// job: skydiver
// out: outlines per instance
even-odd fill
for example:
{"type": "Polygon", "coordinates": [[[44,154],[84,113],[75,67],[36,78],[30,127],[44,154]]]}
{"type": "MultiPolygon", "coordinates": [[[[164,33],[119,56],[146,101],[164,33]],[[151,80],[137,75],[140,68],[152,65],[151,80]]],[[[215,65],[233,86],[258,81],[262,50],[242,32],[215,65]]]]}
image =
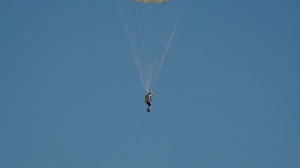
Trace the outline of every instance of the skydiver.
{"type": "Polygon", "coordinates": [[[145,102],[148,106],[147,110],[146,111],[150,112],[150,109],[152,105],[151,104],[152,99],[150,98],[154,95],[151,89],[151,93],[147,93],[145,96],[145,102]]]}

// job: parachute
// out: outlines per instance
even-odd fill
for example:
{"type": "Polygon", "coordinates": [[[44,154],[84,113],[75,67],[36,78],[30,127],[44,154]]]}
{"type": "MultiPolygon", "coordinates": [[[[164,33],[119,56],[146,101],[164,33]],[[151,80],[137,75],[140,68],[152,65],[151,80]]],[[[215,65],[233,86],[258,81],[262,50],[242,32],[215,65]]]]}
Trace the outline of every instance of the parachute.
{"type": "Polygon", "coordinates": [[[168,0],[134,0],[138,2],[148,3],[152,3],[152,2],[156,3],[160,3],[170,1],[168,0]]]}
{"type": "Polygon", "coordinates": [[[135,60],[144,89],[148,92],[155,84],[157,77],[159,73],[173,37],[176,30],[177,26],[184,2],[186,0],[122,0],[122,2],[119,2],[119,6],[121,14],[121,19],[124,25],[124,29],[127,37],[130,43],[131,50],[135,60]]]}

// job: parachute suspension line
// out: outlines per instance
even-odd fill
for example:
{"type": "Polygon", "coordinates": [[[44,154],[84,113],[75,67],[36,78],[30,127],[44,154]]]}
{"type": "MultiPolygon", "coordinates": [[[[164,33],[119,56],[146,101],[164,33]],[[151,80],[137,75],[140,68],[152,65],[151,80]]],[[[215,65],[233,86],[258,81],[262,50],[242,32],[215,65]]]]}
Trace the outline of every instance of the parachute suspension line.
{"type": "Polygon", "coordinates": [[[185,0],[184,0],[180,9],[180,11],[177,18],[174,26],[169,40],[166,48],[163,55],[162,60],[160,63],[160,64],[157,71],[151,87],[153,87],[154,86],[158,75],[161,68],[163,62],[165,58],[167,52],[169,48],[171,42],[173,38],[175,32],[177,28],[179,19],[182,11],[183,6],[185,2],[185,0]]]}
{"type": "Polygon", "coordinates": [[[146,76],[145,78],[145,75],[147,75],[147,65],[148,64],[144,63],[142,65],[142,70],[144,77],[143,75],[143,79],[145,82],[145,89],[148,90],[147,82],[148,83],[146,76]]]}
{"type": "Polygon", "coordinates": [[[151,81],[151,74],[150,70],[151,72],[150,67],[150,62],[147,66],[147,71],[148,77],[147,81],[148,80],[147,86],[148,84],[148,89],[149,89],[151,81]]]}
{"type": "Polygon", "coordinates": [[[151,61],[149,65],[149,78],[148,76],[149,80],[149,87],[151,87],[151,82],[152,80],[154,67],[153,66],[155,62],[155,59],[151,61]]]}
{"type": "Polygon", "coordinates": [[[147,26],[149,22],[150,17],[147,17],[147,15],[148,15],[146,11],[143,7],[146,5],[144,4],[140,4],[140,13],[142,13],[140,16],[139,14],[141,22],[138,23],[140,23],[144,26],[143,27],[142,31],[144,39],[143,38],[144,42],[143,47],[144,54],[143,56],[146,61],[149,56],[149,48],[145,46],[149,46],[149,33],[146,32],[150,32],[149,27],[147,26]]]}
{"type": "Polygon", "coordinates": [[[164,4],[159,6],[159,10],[153,10],[149,11],[144,9],[146,3],[138,3],[134,6],[138,6],[133,10],[131,9],[131,5],[125,5],[124,2],[118,2],[119,7],[121,12],[121,19],[124,25],[125,34],[130,43],[131,51],[135,59],[136,64],[139,71],[140,76],[144,88],[148,93],[149,87],[150,89],[154,86],[159,73],[173,37],[177,28],[178,23],[185,0],[181,1],[175,1],[173,4],[164,6],[164,4]],[[152,41],[156,35],[157,35],[162,39],[157,41],[152,41]],[[146,26],[156,22],[156,27],[146,26]],[[161,17],[150,17],[152,13],[161,17]],[[126,13],[126,10],[134,12],[132,13],[126,13]],[[154,43],[157,47],[151,47],[154,43]],[[177,15],[172,13],[176,11],[177,15]],[[157,32],[158,34],[152,34],[157,32]]]}
{"type": "MultiPolygon", "coordinates": [[[[165,10],[162,6],[163,5],[159,5],[158,4],[159,8],[158,12],[160,17],[154,18],[160,20],[157,22],[164,26],[166,26],[161,23],[165,23],[162,21],[166,20],[167,16],[166,18],[168,11],[168,7],[167,5],[165,10]]],[[[164,48],[163,40],[164,41],[166,40],[164,40],[167,35],[167,32],[165,28],[165,31],[160,34],[160,36],[162,39],[159,43],[159,48],[158,46],[157,51],[163,50],[164,48]]],[[[154,71],[156,67],[157,60],[161,60],[160,58],[162,54],[156,54],[155,60],[154,62],[152,76],[153,76],[154,71]]],[[[156,52],[154,53],[158,53],[160,52],[156,52]]],[[[152,88],[152,83],[151,86],[152,88]]]]}
{"type": "Polygon", "coordinates": [[[130,35],[134,33],[130,33],[130,32],[126,23],[124,19],[124,15],[121,7],[119,1],[118,3],[121,14],[121,19],[124,25],[125,33],[127,37],[130,42],[131,48],[131,50],[135,58],[135,59],[139,72],[142,82],[144,89],[146,90],[145,82],[144,81],[142,72],[139,59],[138,60],[138,56],[136,52],[134,51],[136,51],[134,41],[132,38],[134,38],[133,34],[132,36],[130,35]]]}
{"type": "MultiPolygon", "coordinates": [[[[157,60],[156,58],[153,62],[152,67],[151,77],[151,81],[152,81],[152,80],[154,72],[156,65],[157,60]]],[[[150,83],[150,87],[152,91],[152,82],[150,83]]]]}
{"type": "MultiPolygon", "coordinates": [[[[157,61],[157,57],[152,60],[148,60],[149,57],[151,57],[151,55],[149,55],[149,50],[148,52],[149,47],[146,46],[149,46],[149,33],[146,33],[151,31],[148,26],[144,26],[147,25],[149,25],[149,23],[153,22],[151,17],[148,17],[149,15],[144,8],[145,6],[146,5],[142,3],[138,5],[137,4],[138,8],[135,8],[135,11],[138,22],[138,31],[139,29],[141,48],[140,47],[141,55],[146,61],[147,62],[142,65],[142,71],[143,77],[145,84],[146,90],[149,90],[153,76],[155,68],[155,65],[157,61]]],[[[158,18],[154,18],[152,19],[156,19],[158,18]]]]}
{"type": "MultiPolygon", "coordinates": [[[[154,71],[156,66],[157,58],[154,60],[153,60],[151,74],[151,82],[153,77],[154,71]]],[[[153,84],[150,84],[151,88],[152,86],[151,85],[153,84]]]]}
{"type": "MultiPolygon", "coordinates": [[[[148,46],[145,43],[147,42],[146,37],[146,33],[144,32],[147,32],[145,24],[142,23],[142,21],[146,20],[143,18],[144,14],[140,15],[137,13],[143,12],[145,11],[141,9],[141,7],[139,8],[135,8],[136,14],[138,20],[138,24],[140,35],[140,43],[142,43],[142,52],[141,54],[144,58],[145,56],[145,55],[147,52],[145,46],[148,46]],[[141,11],[138,11],[139,10],[141,11]]],[[[141,6],[140,4],[139,6],[141,6]]]]}
{"type": "Polygon", "coordinates": [[[148,90],[149,90],[150,86],[151,88],[151,83],[153,76],[155,68],[155,65],[157,61],[157,59],[155,59],[150,62],[146,63],[142,63],[141,65],[142,73],[145,75],[143,76],[145,83],[145,89],[148,90]]]}
{"type": "Polygon", "coordinates": [[[146,90],[150,89],[149,88],[149,63],[143,63],[142,66],[142,71],[144,75],[143,78],[144,78],[146,90]]]}
{"type": "MultiPolygon", "coordinates": [[[[132,52],[135,58],[136,63],[139,71],[142,82],[145,89],[146,89],[145,81],[144,80],[143,76],[143,72],[142,72],[139,58],[139,54],[137,52],[138,50],[137,49],[135,34],[133,33],[132,32],[133,29],[131,28],[128,29],[131,30],[131,35],[129,36],[133,38],[131,40],[132,48],[132,52]]],[[[130,14],[130,20],[132,23],[132,19],[130,14]]]]}
{"type": "MultiPolygon", "coordinates": [[[[176,1],[172,6],[174,7],[172,7],[168,5],[165,9],[162,9],[162,7],[160,4],[160,15],[158,16],[162,16],[158,18],[160,18],[160,23],[163,23],[164,20],[164,30],[161,34],[162,40],[160,41],[167,42],[168,42],[169,38],[170,38],[171,32],[173,28],[174,24],[171,23],[173,22],[171,21],[176,20],[177,15],[167,15],[174,12],[177,5],[176,6],[176,1]]],[[[158,63],[158,65],[162,65],[163,60],[163,56],[166,48],[167,47],[167,43],[161,43],[160,46],[159,51],[156,57],[156,61],[159,60],[157,61],[159,62],[155,62],[156,73],[158,74],[159,69],[157,68],[156,67],[156,63],[158,63]]],[[[156,81],[153,81],[151,86],[152,88],[155,82],[156,81]]]]}
{"type": "MultiPolygon", "coordinates": [[[[140,44],[141,42],[142,49],[141,47],[140,54],[136,56],[138,60],[140,55],[142,57],[144,58],[147,58],[148,54],[148,50],[147,50],[146,46],[148,46],[148,38],[147,33],[149,28],[146,26],[145,26],[147,22],[147,18],[144,17],[147,16],[145,10],[144,11],[142,7],[144,4],[139,4],[141,5],[136,5],[140,7],[135,9],[136,16],[138,20],[138,24],[136,28],[139,32],[140,35],[138,41],[140,44]],[[143,13],[141,15],[137,14],[139,13],[143,13]]],[[[146,91],[149,89],[149,84],[151,79],[149,79],[149,67],[148,63],[143,63],[141,66],[141,77],[144,84],[143,84],[146,91]]],[[[138,42],[135,38],[134,42],[138,42]]],[[[130,23],[134,23],[132,21],[132,18],[130,23]]],[[[133,30],[134,26],[130,29],[133,30]]],[[[137,46],[135,43],[135,47],[137,46]]],[[[137,47],[136,50],[137,51],[138,51],[137,47]]],[[[133,35],[135,35],[134,32],[133,35]]],[[[131,18],[131,14],[130,17],[131,18]]],[[[130,24],[132,25],[134,24],[130,24]]]]}
{"type": "Polygon", "coordinates": [[[150,62],[149,67],[149,87],[152,88],[152,82],[151,82],[153,77],[154,71],[156,66],[157,58],[156,58],[150,62]]]}

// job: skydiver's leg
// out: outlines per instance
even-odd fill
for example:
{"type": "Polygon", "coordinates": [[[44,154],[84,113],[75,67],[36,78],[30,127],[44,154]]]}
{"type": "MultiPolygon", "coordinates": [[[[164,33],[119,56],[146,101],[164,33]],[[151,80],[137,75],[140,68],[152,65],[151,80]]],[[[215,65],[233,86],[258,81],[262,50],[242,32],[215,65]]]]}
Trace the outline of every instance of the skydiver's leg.
{"type": "Polygon", "coordinates": [[[147,111],[150,112],[151,104],[150,102],[146,102],[146,103],[148,106],[147,111]]]}

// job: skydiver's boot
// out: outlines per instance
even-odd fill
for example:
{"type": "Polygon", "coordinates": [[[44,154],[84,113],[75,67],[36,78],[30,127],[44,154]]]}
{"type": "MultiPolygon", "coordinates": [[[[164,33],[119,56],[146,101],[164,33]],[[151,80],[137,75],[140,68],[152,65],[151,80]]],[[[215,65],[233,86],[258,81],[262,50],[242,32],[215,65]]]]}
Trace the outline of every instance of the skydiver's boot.
{"type": "Polygon", "coordinates": [[[150,108],[148,107],[146,111],[150,112],[150,108]]]}

